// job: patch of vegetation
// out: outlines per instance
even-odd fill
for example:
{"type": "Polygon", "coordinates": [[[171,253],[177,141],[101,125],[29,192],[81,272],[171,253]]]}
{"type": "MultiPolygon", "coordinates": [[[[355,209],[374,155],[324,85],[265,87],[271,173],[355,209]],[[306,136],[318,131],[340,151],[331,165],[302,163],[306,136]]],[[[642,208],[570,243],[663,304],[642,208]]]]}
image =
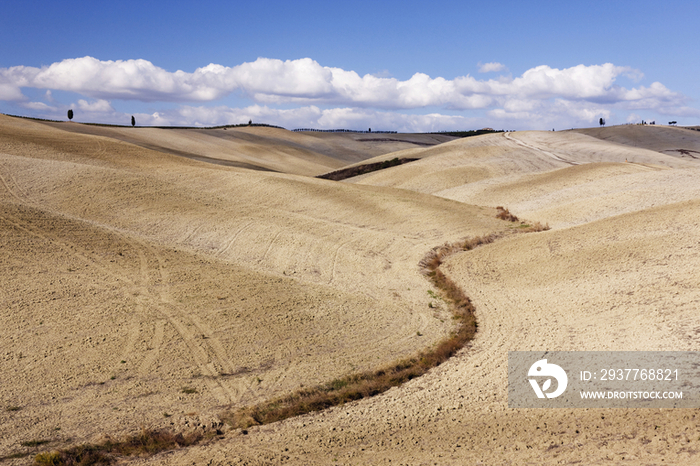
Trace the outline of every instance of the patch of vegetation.
{"type": "Polygon", "coordinates": [[[338,170],[318,176],[315,178],[326,179],[336,181],[340,181],[346,179],[368,173],[400,165],[414,161],[419,159],[411,158],[394,158],[394,159],[373,163],[366,164],[347,168],[338,170]]]}
{"type": "Polygon", "coordinates": [[[136,456],[146,454],[154,454],[176,448],[194,445],[202,441],[204,437],[201,433],[193,432],[187,435],[162,431],[148,430],[144,429],[140,434],[131,436],[119,441],[107,440],[100,444],[85,444],[50,452],[41,453],[35,456],[35,465],[50,466],[79,465],[83,466],[100,464],[104,465],[113,463],[120,457],[136,456]]]}
{"type": "Polygon", "coordinates": [[[518,228],[520,232],[536,232],[549,230],[550,228],[548,224],[543,224],[538,221],[531,224],[522,223],[518,228]]]}
{"type": "MultiPolygon", "coordinates": [[[[458,252],[468,251],[482,245],[491,243],[502,236],[498,234],[491,234],[482,236],[470,238],[454,243],[448,243],[434,248],[420,261],[419,265],[423,270],[427,274],[438,269],[438,268],[448,256],[452,255],[458,252]]],[[[431,290],[427,291],[431,297],[438,299],[439,297],[431,290]]]]}
{"type": "Polygon", "coordinates": [[[497,206],[496,208],[498,211],[496,217],[500,219],[515,222],[519,221],[518,217],[510,213],[508,209],[501,206],[497,206]]]}
{"type": "Polygon", "coordinates": [[[6,408],[7,413],[8,412],[15,412],[21,410],[21,407],[19,406],[10,406],[6,408]]]}
{"type": "Polygon", "coordinates": [[[197,393],[197,389],[190,387],[184,387],[181,389],[182,393],[189,394],[193,394],[197,393]]]}

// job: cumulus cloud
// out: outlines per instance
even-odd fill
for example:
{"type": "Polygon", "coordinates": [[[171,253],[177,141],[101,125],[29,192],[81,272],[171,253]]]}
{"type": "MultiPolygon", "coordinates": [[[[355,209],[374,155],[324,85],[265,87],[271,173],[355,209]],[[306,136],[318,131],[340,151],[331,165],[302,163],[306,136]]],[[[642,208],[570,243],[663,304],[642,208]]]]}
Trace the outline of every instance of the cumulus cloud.
{"type": "Polygon", "coordinates": [[[44,112],[50,111],[51,112],[55,111],[58,109],[56,107],[50,106],[42,102],[25,102],[20,105],[24,108],[35,110],[38,110],[44,112]]]}
{"type": "Polygon", "coordinates": [[[99,100],[91,102],[87,102],[86,100],[80,99],[78,102],[78,108],[83,111],[90,112],[113,112],[114,110],[109,102],[105,100],[99,100]]]}
{"type": "MultiPolygon", "coordinates": [[[[485,108],[496,104],[498,99],[549,98],[587,99],[599,101],[634,101],[679,99],[677,95],[658,82],[646,87],[627,89],[614,85],[617,76],[635,74],[635,70],[610,64],[585,66],[580,65],[560,70],[544,65],[527,70],[521,77],[479,80],[467,75],[450,80],[419,73],[404,81],[368,74],[361,76],[352,71],[322,66],[310,58],[284,61],[264,58],[232,67],[211,64],[189,73],[182,71],[169,72],[145,60],[101,61],[91,57],[69,59],[40,68],[20,66],[0,69],[0,85],[5,99],[21,98],[20,87],[26,87],[70,91],[98,99],[109,100],[114,99],[181,102],[217,100],[235,91],[242,91],[260,103],[281,103],[347,105],[385,109],[407,109],[438,106],[460,109],[485,108]]],[[[486,63],[480,69],[492,71],[504,67],[497,63],[486,63]]]]}
{"type": "Polygon", "coordinates": [[[0,70],[0,100],[11,101],[19,101],[26,100],[26,97],[22,93],[19,86],[10,77],[6,76],[0,70]]]}
{"type": "MultiPolygon", "coordinates": [[[[51,91],[70,91],[87,98],[78,100],[77,108],[85,112],[113,114],[111,100],[133,100],[147,102],[205,103],[217,101],[234,92],[252,100],[256,105],[240,110],[183,106],[180,110],[198,121],[210,121],[212,114],[233,113],[230,117],[239,117],[248,112],[251,117],[266,118],[265,112],[272,112],[276,121],[299,121],[289,126],[300,126],[305,120],[325,125],[335,121],[359,124],[380,115],[389,123],[391,112],[421,109],[441,109],[447,112],[480,111],[509,122],[513,118],[535,118],[547,122],[554,116],[591,122],[613,107],[631,111],[650,110],[670,114],[681,109],[690,115],[696,110],[686,106],[689,99],[657,82],[650,85],[626,88],[616,83],[619,76],[640,80],[644,75],[638,70],[609,63],[598,65],[579,65],[559,70],[545,65],[532,68],[517,77],[503,76],[493,79],[478,79],[469,75],[449,79],[417,73],[405,80],[396,79],[385,73],[359,75],[355,71],[323,66],[309,58],[286,61],[264,58],[230,67],[212,63],[191,72],[165,70],[144,59],[105,61],[90,57],[63,60],[41,68],[24,66],[0,68],[0,100],[27,102],[21,88],[47,89],[45,98],[53,104],[51,91]],[[290,110],[275,109],[276,106],[298,106],[290,110]]],[[[456,117],[448,117],[432,112],[422,117],[404,115],[390,121],[409,126],[419,121],[428,126],[434,121],[463,121],[456,117]]],[[[506,67],[498,62],[479,64],[479,72],[503,71],[506,67]]],[[[174,118],[172,111],[159,111],[148,117],[153,119],[174,118]]]]}
{"type": "Polygon", "coordinates": [[[483,64],[481,63],[478,64],[480,73],[497,72],[502,71],[506,69],[505,65],[502,64],[497,62],[491,62],[483,64]]]}

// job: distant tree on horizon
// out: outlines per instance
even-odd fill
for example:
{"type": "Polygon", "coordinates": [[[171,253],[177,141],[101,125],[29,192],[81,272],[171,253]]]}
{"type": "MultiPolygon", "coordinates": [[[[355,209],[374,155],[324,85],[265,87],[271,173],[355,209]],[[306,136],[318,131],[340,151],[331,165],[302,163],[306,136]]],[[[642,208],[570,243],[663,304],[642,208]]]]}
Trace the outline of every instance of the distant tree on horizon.
{"type": "Polygon", "coordinates": [[[72,108],[71,110],[70,108],[67,112],[67,116],[69,120],[73,120],[72,119],[74,115],[72,108]]]}
{"type": "Polygon", "coordinates": [[[600,126],[605,126],[605,119],[601,117],[599,121],[600,126]]]}
{"type": "Polygon", "coordinates": [[[132,114],[131,119],[131,123],[133,128],[134,127],[136,122],[135,119],[135,118],[132,114]]]}

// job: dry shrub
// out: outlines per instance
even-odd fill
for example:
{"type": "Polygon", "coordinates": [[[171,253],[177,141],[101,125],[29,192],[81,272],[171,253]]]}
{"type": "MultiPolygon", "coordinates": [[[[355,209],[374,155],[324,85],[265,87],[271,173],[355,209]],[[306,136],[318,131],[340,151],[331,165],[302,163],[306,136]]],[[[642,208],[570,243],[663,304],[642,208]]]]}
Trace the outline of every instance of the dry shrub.
{"type": "Polygon", "coordinates": [[[455,243],[446,243],[443,245],[435,247],[429,251],[423,259],[419,262],[419,266],[425,275],[435,270],[441,265],[446,258],[456,253],[473,249],[478,246],[491,243],[500,237],[501,235],[494,233],[490,233],[492,234],[469,238],[463,240],[455,243]]]}
{"type": "Polygon", "coordinates": [[[479,246],[492,243],[501,236],[495,233],[490,233],[492,234],[468,238],[459,243],[458,244],[460,250],[465,251],[471,250],[479,246]]]}
{"type": "Polygon", "coordinates": [[[496,217],[500,219],[515,222],[519,221],[519,219],[514,215],[510,213],[508,209],[501,206],[497,206],[496,208],[498,211],[496,217]]]}
{"type": "Polygon", "coordinates": [[[86,445],[80,445],[48,453],[40,453],[35,458],[35,464],[45,466],[82,466],[104,464],[110,464],[116,461],[118,456],[132,456],[144,454],[153,454],[175,448],[190,446],[200,442],[203,438],[203,434],[196,432],[186,434],[142,429],[140,434],[134,435],[120,441],[107,440],[100,444],[86,445]]]}

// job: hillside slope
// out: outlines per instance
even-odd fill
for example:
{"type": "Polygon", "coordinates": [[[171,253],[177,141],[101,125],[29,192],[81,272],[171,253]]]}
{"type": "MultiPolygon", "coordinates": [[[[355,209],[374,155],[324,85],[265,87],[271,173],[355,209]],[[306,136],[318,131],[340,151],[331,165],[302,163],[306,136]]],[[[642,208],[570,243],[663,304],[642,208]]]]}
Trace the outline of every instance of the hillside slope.
{"type": "Polygon", "coordinates": [[[61,122],[40,122],[45,125],[62,131],[90,135],[101,136],[134,144],[144,148],[215,164],[258,170],[314,176],[375,156],[411,147],[423,147],[437,144],[454,139],[448,135],[424,135],[303,132],[293,132],[280,128],[260,126],[208,129],[146,128],[113,127],[61,122]]]}

